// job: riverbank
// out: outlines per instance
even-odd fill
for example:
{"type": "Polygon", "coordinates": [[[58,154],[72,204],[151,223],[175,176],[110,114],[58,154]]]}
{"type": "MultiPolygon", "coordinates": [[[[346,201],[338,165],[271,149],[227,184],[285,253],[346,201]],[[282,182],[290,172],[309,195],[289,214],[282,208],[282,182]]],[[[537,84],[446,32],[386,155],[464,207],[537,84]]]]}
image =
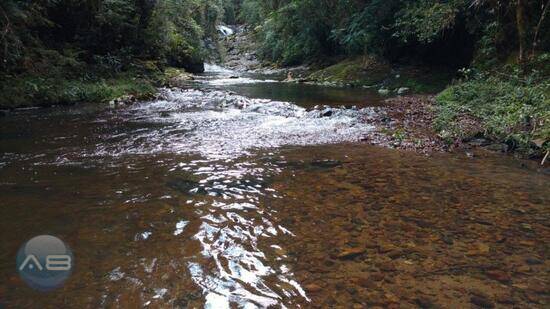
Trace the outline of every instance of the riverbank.
{"type": "Polygon", "coordinates": [[[469,115],[465,115],[453,122],[449,122],[449,126],[454,126],[453,135],[443,129],[438,129],[438,125],[441,126],[441,117],[446,116],[448,105],[440,100],[440,96],[430,95],[396,96],[386,100],[384,106],[375,108],[375,112],[364,121],[377,127],[374,133],[367,135],[364,140],[370,144],[411,151],[424,154],[433,154],[439,152],[463,152],[469,157],[482,156],[484,151],[495,152],[506,154],[513,154],[522,158],[527,158],[535,160],[543,166],[547,166],[548,160],[543,161],[544,155],[541,145],[535,145],[531,148],[515,148],[510,144],[498,138],[492,138],[485,133],[489,124],[469,115]]]}
{"type": "Polygon", "coordinates": [[[385,100],[385,106],[376,108],[374,113],[368,117],[365,121],[375,126],[377,131],[367,137],[363,140],[373,145],[381,145],[387,147],[413,151],[425,154],[430,154],[436,152],[442,152],[451,150],[451,146],[440,137],[433,126],[433,121],[435,117],[435,112],[433,106],[435,99],[433,95],[417,95],[414,96],[397,97],[385,100]]]}
{"type": "Polygon", "coordinates": [[[492,73],[478,72],[476,77],[464,77],[453,81],[451,72],[441,70],[435,70],[425,67],[413,67],[390,68],[374,60],[370,64],[364,59],[347,60],[290,81],[341,87],[359,87],[376,89],[380,95],[389,97],[386,101],[387,105],[377,110],[378,116],[368,120],[377,125],[381,134],[368,138],[372,143],[424,153],[481,147],[489,150],[506,153],[514,153],[526,158],[540,160],[543,166],[550,150],[550,87],[541,75],[524,80],[518,73],[502,77],[492,73]]]}
{"type": "Polygon", "coordinates": [[[158,88],[163,86],[180,87],[183,82],[193,79],[192,75],[184,70],[172,67],[160,67],[152,61],[141,65],[137,65],[131,70],[109,74],[99,73],[92,68],[85,74],[65,72],[54,74],[37,74],[5,75],[0,77],[0,89],[3,95],[0,99],[0,110],[11,110],[16,108],[47,107],[58,105],[73,105],[83,103],[129,103],[153,98],[158,92],[158,88]]]}
{"type": "Polygon", "coordinates": [[[156,93],[157,75],[151,74],[135,74],[135,72],[126,72],[108,76],[86,76],[71,78],[59,76],[35,75],[3,76],[0,87],[3,95],[0,99],[0,109],[9,110],[17,108],[40,107],[47,107],[57,105],[72,105],[82,103],[95,103],[108,102],[123,97],[132,98],[132,100],[141,100],[150,98],[156,93]]]}

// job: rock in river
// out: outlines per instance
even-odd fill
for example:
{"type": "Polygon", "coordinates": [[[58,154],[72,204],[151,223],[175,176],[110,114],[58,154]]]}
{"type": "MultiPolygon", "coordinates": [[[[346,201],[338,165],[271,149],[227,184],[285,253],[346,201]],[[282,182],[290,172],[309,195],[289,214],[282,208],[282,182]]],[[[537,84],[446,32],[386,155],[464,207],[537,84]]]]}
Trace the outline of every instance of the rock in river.
{"type": "Polygon", "coordinates": [[[398,89],[397,93],[398,95],[402,95],[408,93],[410,89],[406,87],[402,87],[398,89]]]}

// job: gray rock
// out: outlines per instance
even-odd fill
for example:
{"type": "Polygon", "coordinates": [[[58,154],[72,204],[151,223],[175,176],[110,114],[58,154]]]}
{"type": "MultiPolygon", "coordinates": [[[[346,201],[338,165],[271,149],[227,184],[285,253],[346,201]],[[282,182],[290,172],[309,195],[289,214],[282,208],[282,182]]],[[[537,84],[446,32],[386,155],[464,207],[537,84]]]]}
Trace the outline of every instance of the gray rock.
{"type": "Polygon", "coordinates": [[[471,140],[470,139],[469,144],[470,144],[474,146],[485,146],[491,143],[490,142],[490,141],[484,138],[475,138],[471,140]]]}
{"type": "Polygon", "coordinates": [[[398,89],[397,93],[398,95],[402,95],[407,93],[411,90],[410,89],[406,87],[402,87],[398,89]]]}
{"type": "Polygon", "coordinates": [[[381,95],[385,96],[389,94],[390,92],[390,90],[388,89],[382,88],[378,90],[378,93],[381,95]]]}
{"type": "Polygon", "coordinates": [[[486,145],[486,149],[493,151],[506,152],[508,151],[508,145],[506,144],[500,143],[496,143],[498,144],[491,144],[487,146],[486,145]]]}
{"type": "Polygon", "coordinates": [[[329,117],[333,115],[333,113],[332,109],[328,108],[324,110],[321,113],[321,117],[329,117]]]}

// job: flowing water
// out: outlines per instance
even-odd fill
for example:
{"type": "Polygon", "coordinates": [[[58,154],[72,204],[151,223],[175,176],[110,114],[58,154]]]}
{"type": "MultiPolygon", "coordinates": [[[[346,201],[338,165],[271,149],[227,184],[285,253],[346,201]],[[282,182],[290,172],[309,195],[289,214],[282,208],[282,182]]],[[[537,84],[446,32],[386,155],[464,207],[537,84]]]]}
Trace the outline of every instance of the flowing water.
{"type": "MultiPolygon", "coordinates": [[[[488,221],[504,220],[510,238],[543,243],[548,232],[549,176],[529,170],[523,163],[506,157],[489,155],[476,159],[447,154],[430,157],[365,145],[359,140],[373,128],[368,124],[369,106],[381,105],[380,99],[366,90],[349,90],[306,85],[282,84],[261,76],[232,76],[236,73],[211,66],[209,72],[191,83],[188,89],[162,89],[159,99],[127,106],[86,106],[17,111],[0,120],[0,303],[12,307],[196,307],[200,308],[259,307],[362,306],[375,296],[368,293],[381,290],[350,280],[374,269],[385,269],[376,256],[366,257],[360,248],[373,244],[399,248],[419,240],[416,247],[436,248],[426,230],[414,234],[404,226],[414,221],[434,235],[453,237],[460,246],[452,250],[466,250],[484,231],[475,226],[468,230],[457,221],[469,209],[488,221]],[[55,235],[69,245],[75,256],[75,271],[62,288],[47,294],[28,289],[15,272],[15,255],[22,242],[41,234],[55,235]],[[525,209],[527,215],[515,221],[506,215],[515,208],[525,209]],[[529,224],[530,231],[516,230],[515,224],[529,224]],[[312,108],[323,104],[334,106],[327,115],[325,107],[312,108]],[[348,256],[362,255],[361,260],[348,260],[348,256]]],[[[528,252],[546,260],[547,252],[527,248],[528,252]]],[[[414,294],[398,302],[414,302],[414,294]]],[[[385,291],[383,297],[395,302],[385,291]]],[[[422,262],[409,257],[409,263],[422,262]]]]}

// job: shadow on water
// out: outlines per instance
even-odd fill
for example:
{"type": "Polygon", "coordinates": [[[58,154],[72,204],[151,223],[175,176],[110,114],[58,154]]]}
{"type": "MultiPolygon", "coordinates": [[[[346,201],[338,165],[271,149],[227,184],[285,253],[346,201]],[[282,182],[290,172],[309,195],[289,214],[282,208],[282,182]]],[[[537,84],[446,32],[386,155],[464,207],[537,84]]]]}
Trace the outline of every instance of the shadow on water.
{"type": "Polygon", "coordinates": [[[359,107],[374,106],[379,106],[383,105],[383,99],[372,90],[356,88],[349,88],[327,87],[317,85],[313,85],[290,83],[260,83],[258,84],[248,84],[228,86],[225,88],[245,96],[270,99],[275,100],[294,102],[299,105],[307,108],[311,108],[317,105],[342,106],[350,107],[355,105],[359,107]]]}
{"type": "Polygon", "coordinates": [[[285,77],[280,74],[260,74],[236,72],[213,65],[208,65],[206,72],[198,76],[197,80],[192,84],[196,87],[214,89],[228,90],[247,97],[267,99],[279,101],[292,102],[300,106],[307,108],[312,108],[317,105],[326,105],[335,107],[344,106],[349,107],[353,106],[362,107],[383,105],[384,98],[378,95],[377,91],[372,89],[345,87],[329,87],[315,84],[281,82],[285,77]]]}

